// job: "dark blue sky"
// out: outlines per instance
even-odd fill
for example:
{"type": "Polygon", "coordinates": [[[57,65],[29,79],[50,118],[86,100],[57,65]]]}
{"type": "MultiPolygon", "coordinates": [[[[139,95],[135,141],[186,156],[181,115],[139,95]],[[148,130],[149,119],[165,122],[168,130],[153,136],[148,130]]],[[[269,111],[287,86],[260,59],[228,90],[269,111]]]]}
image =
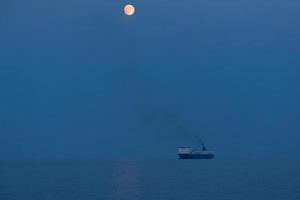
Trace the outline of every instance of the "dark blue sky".
{"type": "Polygon", "coordinates": [[[216,152],[218,158],[280,158],[291,159],[300,153],[300,2],[295,0],[279,1],[217,0],[165,1],[167,0],[145,1],[77,0],[73,1],[55,0],[9,0],[0,2],[0,159],[50,159],[165,158],[175,158],[176,146],[198,144],[190,132],[194,131],[205,140],[208,147],[216,152]],[[130,17],[123,15],[122,10],[125,3],[133,3],[136,7],[136,14],[130,17]]]}

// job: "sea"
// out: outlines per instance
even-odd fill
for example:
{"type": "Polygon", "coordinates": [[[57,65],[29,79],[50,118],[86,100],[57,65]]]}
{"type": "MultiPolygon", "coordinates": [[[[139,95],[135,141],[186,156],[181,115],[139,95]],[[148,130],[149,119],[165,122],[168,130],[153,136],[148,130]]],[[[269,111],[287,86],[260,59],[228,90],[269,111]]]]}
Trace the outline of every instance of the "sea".
{"type": "Polygon", "coordinates": [[[0,167],[0,200],[121,200],[300,200],[300,162],[293,161],[259,160],[208,160],[170,160],[122,160],[80,161],[2,161],[0,167]]]}

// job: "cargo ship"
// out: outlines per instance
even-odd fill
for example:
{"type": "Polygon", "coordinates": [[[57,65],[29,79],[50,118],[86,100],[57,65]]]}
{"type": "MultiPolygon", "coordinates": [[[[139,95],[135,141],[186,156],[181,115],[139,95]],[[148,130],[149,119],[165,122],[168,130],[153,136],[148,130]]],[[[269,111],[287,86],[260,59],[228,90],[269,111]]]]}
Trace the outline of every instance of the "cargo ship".
{"type": "Polygon", "coordinates": [[[180,159],[210,159],[214,158],[214,153],[212,151],[208,151],[202,142],[202,148],[200,149],[194,149],[190,147],[179,147],[177,153],[180,159]]]}

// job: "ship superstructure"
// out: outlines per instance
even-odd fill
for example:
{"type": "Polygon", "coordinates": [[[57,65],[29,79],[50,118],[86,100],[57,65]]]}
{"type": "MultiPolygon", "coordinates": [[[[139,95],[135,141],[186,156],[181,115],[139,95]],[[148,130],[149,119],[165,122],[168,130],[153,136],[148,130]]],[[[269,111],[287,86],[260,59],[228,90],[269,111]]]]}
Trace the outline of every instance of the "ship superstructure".
{"type": "Polygon", "coordinates": [[[212,151],[208,151],[202,142],[202,148],[200,149],[194,149],[190,147],[179,147],[177,153],[180,159],[210,159],[214,158],[214,153],[212,151]]]}

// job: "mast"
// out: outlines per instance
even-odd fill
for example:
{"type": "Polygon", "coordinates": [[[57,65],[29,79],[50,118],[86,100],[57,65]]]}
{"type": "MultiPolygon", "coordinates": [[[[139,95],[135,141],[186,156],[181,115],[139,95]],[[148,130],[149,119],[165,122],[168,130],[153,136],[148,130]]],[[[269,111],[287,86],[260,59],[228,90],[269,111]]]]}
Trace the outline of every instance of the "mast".
{"type": "Polygon", "coordinates": [[[202,148],[202,151],[206,151],[206,148],[202,140],[203,139],[200,139],[202,148]]]}

